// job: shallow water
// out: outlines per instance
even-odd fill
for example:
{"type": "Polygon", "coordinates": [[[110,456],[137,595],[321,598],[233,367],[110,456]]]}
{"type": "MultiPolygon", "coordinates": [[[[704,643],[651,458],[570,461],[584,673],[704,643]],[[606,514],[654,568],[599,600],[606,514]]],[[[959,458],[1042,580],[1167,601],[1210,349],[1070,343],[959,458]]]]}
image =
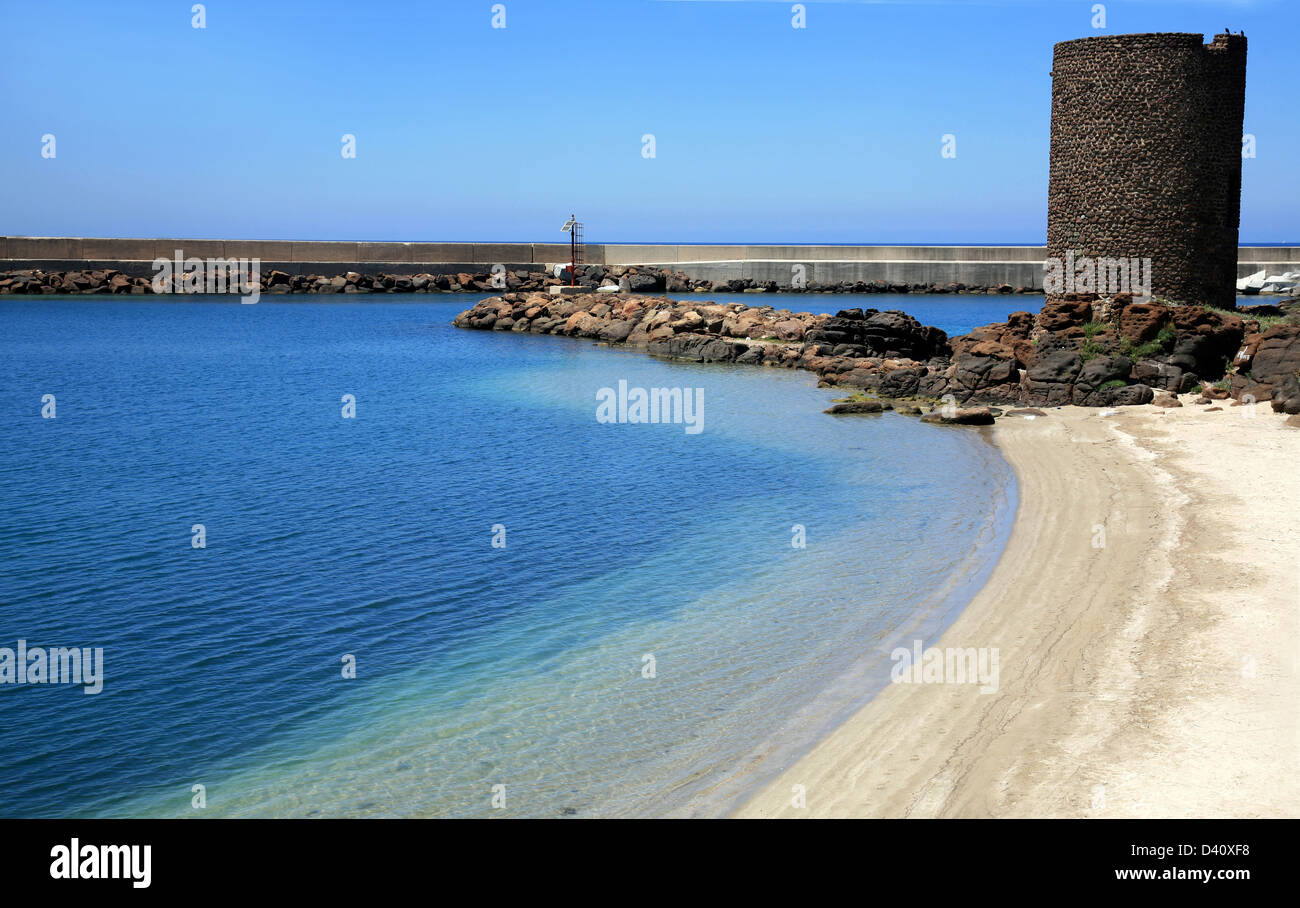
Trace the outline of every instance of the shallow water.
{"type": "MultiPolygon", "coordinates": [[[[862,703],[883,683],[894,643],[933,639],[980,584],[1004,543],[1016,497],[1011,471],[978,432],[930,427],[896,415],[834,419],[821,414],[832,396],[807,372],[669,363],[576,340],[451,329],[449,320],[475,298],[295,298],[256,304],[39,298],[0,301],[0,645],[104,647],[104,691],[92,697],[73,686],[0,685],[7,758],[0,766],[0,816],[192,816],[192,785],[205,785],[208,816],[712,815],[720,813],[862,703]],[[622,380],[631,386],[703,388],[703,427],[597,423],[596,392],[622,380]],[[43,394],[56,395],[57,418],[40,418],[43,394]],[[342,395],[356,396],[356,419],[341,418],[342,395]],[[206,526],[206,549],[191,547],[192,525],[206,526]],[[355,656],[357,678],[341,678],[343,656],[355,656]],[[791,547],[795,524],[806,528],[807,548],[791,547]],[[505,526],[506,548],[492,547],[495,525],[505,526]]],[[[882,297],[834,297],[832,306],[881,305],[882,297]]]]}

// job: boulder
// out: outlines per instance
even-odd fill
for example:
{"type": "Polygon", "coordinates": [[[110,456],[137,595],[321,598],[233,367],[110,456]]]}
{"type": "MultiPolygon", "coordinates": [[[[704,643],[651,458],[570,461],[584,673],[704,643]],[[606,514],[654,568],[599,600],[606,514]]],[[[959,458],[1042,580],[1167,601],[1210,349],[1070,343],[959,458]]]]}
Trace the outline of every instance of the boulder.
{"type": "Polygon", "coordinates": [[[1136,345],[1141,345],[1155,340],[1160,331],[1170,323],[1172,316],[1170,308],[1162,304],[1150,303],[1143,304],[1139,303],[1126,306],[1119,312],[1119,334],[1121,339],[1136,345]]]}
{"type": "MultiPolygon", "coordinates": [[[[1281,323],[1273,326],[1259,337],[1255,352],[1250,363],[1250,377],[1253,382],[1266,386],[1271,391],[1272,405],[1275,412],[1300,413],[1300,384],[1296,381],[1300,372],[1300,325],[1281,323]]],[[[1263,399],[1257,392],[1256,399],[1263,399]]]]}
{"type": "Polygon", "coordinates": [[[887,409],[892,409],[892,406],[888,406],[880,401],[868,400],[864,401],[848,401],[835,404],[823,412],[832,415],[861,414],[880,413],[887,409]]]}
{"type": "Polygon", "coordinates": [[[628,289],[632,292],[646,293],[663,291],[665,287],[665,282],[663,274],[659,272],[639,272],[626,277],[628,289]]]}
{"type": "Polygon", "coordinates": [[[995,419],[991,410],[987,407],[977,407],[973,408],[959,409],[946,413],[942,410],[934,410],[921,417],[922,422],[946,425],[992,425],[995,419]]]}
{"type": "Polygon", "coordinates": [[[1286,376],[1271,388],[1271,406],[1274,411],[1293,415],[1300,414],[1300,376],[1293,374],[1286,376]]]}
{"type": "Polygon", "coordinates": [[[1118,354],[1117,356],[1100,356],[1092,359],[1082,366],[1075,381],[1072,392],[1072,403],[1082,406],[1112,406],[1117,392],[1127,386],[1129,376],[1133,368],[1133,360],[1118,354]],[[1122,385],[1112,385],[1119,381],[1122,385]],[[1113,387],[1105,387],[1108,383],[1113,387]]]}
{"type": "Polygon", "coordinates": [[[1023,385],[1027,404],[1056,406],[1070,403],[1072,398],[1072,386],[1083,365],[1080,356],[1074,350],[1057,350],[1045,355],[1027,371],[1023,385]]]}
{"type": "Polygon", "coordinates": [[[973,351],[956,355],[946,376],[948,380],[946,387],[934,389],[942,393],[950,393],[963,402],[974,399],[1003,400],[1015,400],[1019,381],[1019,371],[1015,357],[1007,347],[987,351],[990,355],[975,353],[984,345],[977,345],[973,351]]]}
{"type": "Polygon", "coordinates": [[[939,329],[922,325],[914,317],[898,311],[887,311],[872,314],[862,322],[860,330],[861,342],[880,356],[926,360],[939,353],[950,351],[946,333],[939,329]]]}
{"type": "Polygon", "coordinates": [[[1137,381],[1158,389],[1173,392],[1181,392],[1186,389],[1181,387],[1184,370],[1178,366],[1153,360],[1141,360],[1134,365],[1130,377],[1137,381]]]}
{"type": "Polygon", "coordinates": [[[927,372],[927,368],[920,364],[911,366],[894,366],[884,369],[880,375],[879,381],[875,383],[875,390],[883,396],[903,398],[920,396],[921,392],[921,383],[927,372]]]}
{"type": "Polygon", "coordinates": [[[659,339],[653,339],[647,343],[647,352],[660,356],[701,363],[732,362],[749,349],[747,345],[741,343],[699,334],[677,334],[670,337],[659,339]]]}
{"type": "Polygon", "coordinates": [[[1072,294],[1060,299],[1047,301],[1040,311],[1036,320],[1037,328],[1044,331],[1055,332],[1072,327],[1080,326],[1092,321],[1092,305],[1091,300],[1072,294]]]}
{"type": "Polygon", "coordinates": [[[638,324],[635,320],[620,319],[607,322],[597,330],[597,335],[601,340],[612,343],[622,343],[626,341],[638,324]]]}
{"type": "Polygon", "coordinates": [[[775,322],[772,326],[773,335],[780,341],[797,341],[804,338],[804,325],[800,320],[793,318],[787,318],[775,322]]]}

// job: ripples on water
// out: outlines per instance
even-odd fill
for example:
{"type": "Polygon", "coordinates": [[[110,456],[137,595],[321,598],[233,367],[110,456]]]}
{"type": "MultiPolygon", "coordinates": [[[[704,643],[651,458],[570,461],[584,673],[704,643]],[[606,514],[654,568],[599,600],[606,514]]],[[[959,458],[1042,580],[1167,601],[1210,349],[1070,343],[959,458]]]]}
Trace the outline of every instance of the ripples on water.
{"type": "MultiPolygon", "coordinates": [[[[804,372],[672,364],[575,340],[452,330],[448,321],[473,299],[440,297],[432,302],[172,302],[41,298],[0,302],[0,408],[0,645],[104,647],[104,692],[90,697],[74,686],[0,686],[6,758],[0,769],[0,816],[190,816],[191,785],[206,785],[209,816],[490,815],[493,785],[506,785],[506,815],[719,814],[864,701],[881,683],[895,641],[933,637],[978,586],[1005,539],[1015,494],[1008,468],[976,432],[936,429],[896,415],[832,420],[821,413],[832,396],[804,372]],[[680,426],[600,425],[594,419],[596,392],[625,378],[630,385],[704,388],[704,433],[688,436],[680,426]],[[41,395],[56,394],[57,419],[40,419],[41,395]],[[358,679],[340,678],[342,655],[356,655],[358,679]],[[340,396],[356,395],[357,419],[342,420],[340,396]],[[190,527],[205,524],[207,549],[190,548],[190,527]],[[791,548],[793,524],[807,526],[807,549],[791,548]],[[507,526],[507,548],[490,546],[496,523],[507,526]],[[654,654],[656,678],[642,678],[643,655],[654,654]]],[[[1022,298],[972,298],[981,325],[1022,307],[1022,298]]],[[[891,307],[880,298],[827,297],[833,306],[891,307]]]]}

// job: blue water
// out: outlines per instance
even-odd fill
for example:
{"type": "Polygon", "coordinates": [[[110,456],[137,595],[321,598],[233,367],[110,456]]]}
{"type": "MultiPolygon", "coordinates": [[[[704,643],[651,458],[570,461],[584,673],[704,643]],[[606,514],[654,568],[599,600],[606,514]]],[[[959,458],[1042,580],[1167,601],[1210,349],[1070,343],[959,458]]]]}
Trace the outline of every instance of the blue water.
{"type": "Polygon", "coordinates": [[[959,295],[897,294],[783,293],[701,293],[671,294],[674,299],[688,300],[698,299],[726,303],[738,302],[750,306],[769,306],[794,312],[825,313],[833,314],[843,309],[854,308],[903,311],[915,317],[922,324],[942,328],[951,337],[965,334],[978,327],[1004,321],[1009,314],[1018,311],[1037,312],[1043,305],[1043,295],[963,294],[959,295]]]}
{"type": "MultiPolygon", "coordinates": [[[[863,703],[883,684],[887,653],[898,640],[935,637],[979,586],[1004,542],[1016,496],[1011,471],[978,432],[931,427],[897,415],[836,419],[821,414],[832,396],[810,374],[759,368],[678,365],[570,339],[453,330],[448,322],[475,297],[172,302],[45,297],[0,302],[0,645],[103,647],[104,690],[91,697],[72,685],[0,685],[0,816],[395,816],[714,815],[722,813],[863,703]],[[595,420],[596,391],[625,379],[631,386],[703,388],[704,431],[693,436],[680,425],[602,425],[595,420]],[[342,395],[356,396],[356,419],[341,417],[342,395]],[[206,526],[206,549],[191,546],[192,525],[206,526]],[[793,525],[806,527],[807,548],[791,547],[793,525]],[[56,418],[41,418],[44,394],[56,396],[56,418]],[[343,656],[356,657],[357,678],[342,678],[343,656]],[[193,785],[204,785],[206,808],[192,807],[193,785]],[[496,524],[506,526],[506,548],[491,545],[496,524]]],[[[982,325],[1013,310],[993,298],[970,297],[982,325]]],[[[824,297],[835,307],[882,304],[882,298],[824,297]]]]}

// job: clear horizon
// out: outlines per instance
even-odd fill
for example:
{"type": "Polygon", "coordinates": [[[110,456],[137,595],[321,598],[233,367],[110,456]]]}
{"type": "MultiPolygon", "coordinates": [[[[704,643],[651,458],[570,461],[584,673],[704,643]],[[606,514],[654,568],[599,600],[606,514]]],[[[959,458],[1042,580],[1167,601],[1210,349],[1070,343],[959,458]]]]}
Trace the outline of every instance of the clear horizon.
{"type": "Polygon", "coordinates": [[[1256,157],[1244,160],[1240,244],[1297,245],[1299,123],[1285,117],[1296,75],[1290,37],[1300,31],[1300,9],[1282,2],[1108,2],[1105,28],[1094,28],[1091,2],[804,3],[806,28],[792,28],[792,3],[649,0],[612,7],[592,2],[504,3],[504,28],[493,28],[493,3],[460,3],[434,8],[379,1],[358,10],[338,1],[267,8],[244,2],[207,2],[203,29],[193,27],[191,4],[64,2],[32,8],[4,2],[12,46],[0,65],[8,127],[0,148],[7,188],[0,235],[93,236],[440,242],[564,242],[560,223],[576,211],[590,243],[905,245],[1043,245],[1045,236],[1052,45],[1062,40],[1131,32],[1244,30],[1249,41],[1245,131],[1256,138],[1256,157]],[[356,157],[343,157],[344,135],[355,136],[356,157]],[[955,157],[942,157],[943,136],[954,136],[955,157]],[[566,77],[559,60],[577,60],[577,74],[566,77]]]}

